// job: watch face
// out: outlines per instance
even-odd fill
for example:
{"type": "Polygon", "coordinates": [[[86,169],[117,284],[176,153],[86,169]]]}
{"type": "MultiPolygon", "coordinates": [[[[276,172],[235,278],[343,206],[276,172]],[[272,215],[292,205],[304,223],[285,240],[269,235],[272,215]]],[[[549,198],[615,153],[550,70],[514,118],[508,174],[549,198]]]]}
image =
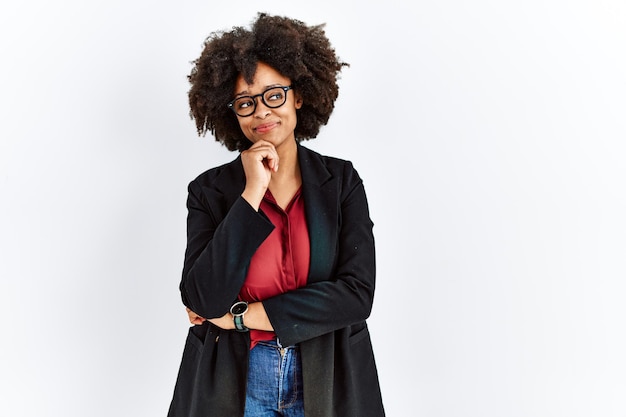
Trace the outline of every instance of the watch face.
{"type": "Polygon", "coordinates": [[[238,302],[231,307],[231,314],[236,315],[240,315],[246,312],[248,308],[248,307],[247,303],[243,302],[238,302]]]}

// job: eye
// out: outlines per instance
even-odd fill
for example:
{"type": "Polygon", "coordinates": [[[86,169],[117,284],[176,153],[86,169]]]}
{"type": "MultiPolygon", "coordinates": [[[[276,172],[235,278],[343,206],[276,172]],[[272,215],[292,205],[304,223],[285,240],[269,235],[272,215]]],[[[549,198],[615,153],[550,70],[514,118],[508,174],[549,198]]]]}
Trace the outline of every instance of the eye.
{"type": "Polygon", "coordinates": [[[248,97],[244,97],[239,99],[235,101],[234,106],[236,110],[243,110],[252,107],[254,104],[252,99],[248,97]]]}
{"type": "Polygon", "coordinates": [[[269,91],[268,91],[265,96],[265,100],[269,102],[276,101],[280,101],[284,100],[284,93],[282,89],[273,89],[269,91]]]}

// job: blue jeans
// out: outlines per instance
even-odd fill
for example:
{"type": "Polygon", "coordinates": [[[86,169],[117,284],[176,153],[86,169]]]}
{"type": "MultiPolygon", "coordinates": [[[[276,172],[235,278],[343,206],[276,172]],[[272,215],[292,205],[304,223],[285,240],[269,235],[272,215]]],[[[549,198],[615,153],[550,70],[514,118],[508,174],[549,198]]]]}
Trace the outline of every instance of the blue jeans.
{"type": "Polygon", "coordinates": [[[264,341],[257,344],[250,352],[245,411],[244,417],[304,417],[302,373],[300,354],[298,347],[292,346],[283,348],[275,341],[264,341]]]}

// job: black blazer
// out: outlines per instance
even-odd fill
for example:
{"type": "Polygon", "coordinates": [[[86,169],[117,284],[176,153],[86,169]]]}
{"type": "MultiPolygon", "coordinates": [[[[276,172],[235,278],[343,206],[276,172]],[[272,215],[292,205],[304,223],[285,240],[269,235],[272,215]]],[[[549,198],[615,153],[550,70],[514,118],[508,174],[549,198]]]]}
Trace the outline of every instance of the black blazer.
{"type": "MultiPolygon", "coordinates": [[[[299,344],[302,358],[305,413],[306,417],[379,417],[384,415],[377,373],[369,334],[365,321],[371,312],[375,283],[375,257],[372,224],[362,181],[350,162],[324,156],[298,145],[298,155],[303,181],[302,190],[310,239],[310,267],[307,286],[263,301],[265,309],[278,337],[284,345],[299,344]]],[[[203,317],[220,317],[227,313],[243,284],[251,257],[274,227],[261,211],[257,212],[240,196],[245,186],[245,176],[240,157],[231,162],[203,173],[189,184],[188,211],[188,241],[180,288],[184,304],[203,317]]],[[[206,322],[190,328],[168,417],[243,416],[249,347],[249,334],[225,330],[206,322]]]]}

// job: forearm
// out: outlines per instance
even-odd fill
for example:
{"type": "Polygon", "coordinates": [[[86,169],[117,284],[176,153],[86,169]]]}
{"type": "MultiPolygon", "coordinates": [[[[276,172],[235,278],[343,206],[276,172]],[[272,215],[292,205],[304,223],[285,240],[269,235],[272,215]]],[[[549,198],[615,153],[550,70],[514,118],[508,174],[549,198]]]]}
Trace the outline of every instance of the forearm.
{"type": "Polygon", "coordinates": [[[196,209],[191,211],[188,220],[188,243],[180,288],[184,303],[195,312],[205,317],[219,317],[226,313],[237,296],[245,278],[250,259],[258,247],[274,227],[269,221],[251,207],[242,198],[235,203],[226,217],[217,226],[210,223],[211,215],[196,209]]]}
{"type": "Polygon", "coordinates": [[[274,330],[281,340],[289,344],[295,344],[363,321],[370,315],[373,303],[374,291],[374,284],[357,283],[351,279],[352,282],[340,281],[327,281],[311,284],[297,290],[283,294],[264,301],[265,313],[271,321],[274,330]]]}

